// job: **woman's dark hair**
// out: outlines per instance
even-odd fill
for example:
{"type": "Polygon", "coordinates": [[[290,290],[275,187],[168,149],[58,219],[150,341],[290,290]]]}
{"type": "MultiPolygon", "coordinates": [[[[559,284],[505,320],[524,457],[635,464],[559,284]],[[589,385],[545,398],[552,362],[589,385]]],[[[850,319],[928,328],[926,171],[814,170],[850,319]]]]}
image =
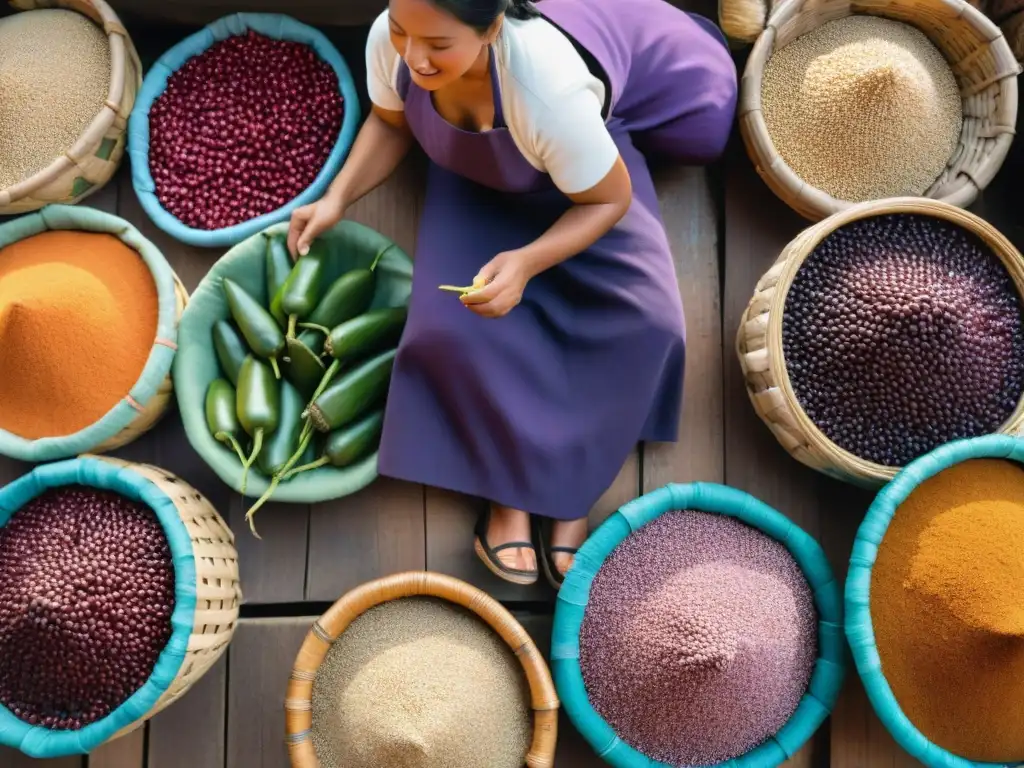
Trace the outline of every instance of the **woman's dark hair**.
{"type": "Polygon", "coordinates": [[[540,16],[531,0],[432,0],[434,5],[481,33],[489,30],[502,13],[513,19],[524,20],[540,16]]]}

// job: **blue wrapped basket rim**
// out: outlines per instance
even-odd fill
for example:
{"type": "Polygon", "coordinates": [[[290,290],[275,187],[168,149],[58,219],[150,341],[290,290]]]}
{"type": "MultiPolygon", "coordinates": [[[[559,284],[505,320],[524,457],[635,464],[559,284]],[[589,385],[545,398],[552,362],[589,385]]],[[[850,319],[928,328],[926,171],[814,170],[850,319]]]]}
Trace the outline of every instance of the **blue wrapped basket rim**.
{"type": "Polygon", "coordinates": [[[232,246],[272,225],[288,219],[293,210],[321,198],[341,168],[354,140],[361,118],[359,96],[350,70],[341,54],[322,32],[287,15],[267,13],[237,13],[220,18],[181,41],[161,56],[147,72],[131,113],[128,126],[128,152],[131,162],[133,187],[145,212],[159,228],[177,240],[193,246],[216,248],[232,246]],[[250,30],[274,39],[303,43],[312,48],[336,73],[344,106],[342,125],[334,147],[313,183],[283,207],[253,219],[220,230],[203,230],[190,227],[164,209],[155,193],[155,184],[149,169],[150,130],[148,117],[152,105],[165,91],[168,79],[189,59],[204,52],[216,43],[250,30]]]}
{"type": "Polygon", "coordinates": [[[172,499],[151,480],[135,472],[131,466],[122,466],[99,458],[86,456],[40,466],[0,489],[0,527],[4,526],[15,512],[47,490],[72,485],[82,485],[117,493],[152,509],[161,525],[169,545],[175,573],[175,606],[171,617],[172,633],[145,684],[106,717],[76,731],[57,731],[25,723],[0,704],[0,744],[16,749],[33,758],[51,758],[91,752],[119,731],[137,721],[150,711],[176,678],[186,655],[193,628],[196,600],[196,570],[191,537],[172,499]]]}
{"type": "Polygon", "coordinates": [[[589,702],[579,662],[579,635],[592,582],[604,561],[626,537],[661,515],[674,510],[691,509],[730,516],[759,530],[784,544],[800,567],[811,588],[818,615],[819,656],[814,667],[808,689],[791,718],[774,737],[744,755],[717,765],[723,768],[776,768],[795,754],[827,719],[835,704],[845,676],[845,666],[840,589],[822,548],[813,538],[785,516],[749,494],[724,485],[702,482],[687,484],[670,484],[628,502],[593,532],[578,553],[557,598],[551,652],[552,670],[559,696],[571,721],[600,757],[617,768],[672,768],[644,755],[620,739],[589,702]]]}
{"type": "Polygon", "coordinates": [[[950,442],[916,459],[901,470],[876,496],[858,530],[851,556],[845,591],[846,633],[856,668],[876,714],[901,748],[921,763],[932,768],[1019,768],[1024,762],[998,763],[972,761],[954,754],[930,741],[904,714],[882,672],[870,611],[870,594],[871,572],[877,557],[879,546],[897,509],[921,483],[953,465],[972,459],[999,458],[1024,463],[1024,439],[997,434],[950,442]]]}
{"type": "MultiPolygon", "coordinates": [[[[158,298],[158,316],[154,342],[138,379],[127,394],[136,404],[146,407],[170,373],[177,343],[177,300],[175,274],[160,250],[130,223],[118,216],[88,207],[50,204],[36,212],[19,217],[0,225],[0,248],[48,231],[76,231],[113,235],[139,254],[153,278],[158,298]]],[[[70,435],[28,439],[0,429],[0,454],[20,461],[37,462],[62,459],[93,450],[131,425],[141,412],[126,398],[121,398],[100,420],[70,435]]]]}

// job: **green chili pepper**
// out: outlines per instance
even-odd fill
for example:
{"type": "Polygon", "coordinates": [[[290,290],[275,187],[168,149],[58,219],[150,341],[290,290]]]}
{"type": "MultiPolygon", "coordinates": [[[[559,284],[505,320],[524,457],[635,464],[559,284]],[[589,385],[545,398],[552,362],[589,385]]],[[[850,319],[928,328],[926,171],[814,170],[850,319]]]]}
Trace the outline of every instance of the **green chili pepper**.
{"type": "Polygon", "coordinates": [[[367,455],[378,445],[383,428],[384,412],[381,410],[369,415],[351,426],[329,433],[323,447],[321,456],[314,461],[292,469],[283,477],[286,480],[299,473],[313,470],[329,464],[335,467],[343,467],[348,466],[367,455]]]}
{"type": "Polygon", "coordinates": [[[310,252],[297,260],[281,290],[281,311],[288,317],[287,338],[294,338],[298,322],[313,313],[323,293],[323,285],[328,256],[326,248],[316,241],[310,252]]]}
{"type": "Polygon", "coordinates": [[[240,371],[237,395],[237,417],[242,427],[253,439],[253,450],[244,463],[242,487],[246,485],[248,471],[262,450],[264,440],[276,430],[280,423],[280,390],[270,367],[250,354],[243,363],[240,371]]]}
{"type": "Polygon", "coordinates": [[[252,352],[259,357],[269,360],[275,377],[280,378],[280,372],[276,358],[285,348],[285,337],[273,317],[256,300],[234,281],[224,277],[223,285],[230,311],[252,352]]]}
{"type": "Polygon", "coordinates": [[[215,351],[221,370],[233,386],[237,386],[238,374],[241,365],[249,351],[235,327],[229,321],[223,320],[215,323],[212,330],[213,343],[215,351]]]}
{"type": "Polygon", "coordinates": [[[344,426],[361,416],[386,397],[397,349],[392,349],[366,361],[326,388],[315,398],[308,408],[306,414],[315,429],[322,432],[329,432],[344,426]]]}
{"type": "Polygon", "coordinates": [[[267,477],[271,477],[280,471],[287,463],[300,443],[300,436],[304,423],[302,414],[307,402],[301,393],[287,380],[282,379],[280,383],[280,403],[278,428],[265,440],[262,449],[257,458],[256,464],[267,477]]]}
{"type": "Polygon", "coordinates": [[[315,399],[323,393],[343,364],[396,345],[401,337],[407,317],[407,307],[391,307],[367,312],[344,322],[334,328],[328,335],[324,344],[324,351],[335,359],[323,375],[320,384],[310,399],[315,399]]]}
{"type": "Polygon", "coordinates": [[[243,439],[243,431],[237,418],[236,407],[236,393],[230,382],[225,379],[219,378],[212,381],[208,389],[205,404],[205,412],[208,428],[214,439],[232,449],[244,466],[246,458],[241,448],[239,440],[243,439]]]}
{"type": "Polygon", "coordinates": [[[279,295],[293,268],[293,263],[284,237],[268,237],[266,256],[266,270],[267,296],[271,298],[270,309],[271,314],[283,328],[287,323],[287,316],[282,310],[280,300],[274,301],[279,295]]]}
{"type": "Polygon", "coordinates": [[[288,339],[286,343],[287,349],[283,372],[284,376],[310,401],[324,375],[325,367],[319,356],[303,344],[301,338],[295,339],[288,339]]]}

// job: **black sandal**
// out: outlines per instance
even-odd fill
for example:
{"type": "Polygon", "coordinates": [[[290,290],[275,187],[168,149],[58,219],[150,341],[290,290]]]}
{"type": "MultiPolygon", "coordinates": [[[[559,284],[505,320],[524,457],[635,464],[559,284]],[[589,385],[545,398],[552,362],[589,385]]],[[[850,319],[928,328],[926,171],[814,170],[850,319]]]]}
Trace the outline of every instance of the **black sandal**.
{"type": "Polygon", "coordinates": [[[535,535],[540,547],[540,560],[545,577],[548,582],[556,591],[560,590],[565,578],[560,572],[554,560],[554,554],[563,553],[574,556],[578,554],[579,548],[559,546],[548,546],[544,526],[538,522],[535,535]]]}
{"type": "Polygon", "coordinates": [[[474,549],[477,555],[487,568],[498,577],[510,583],[522,586],[529,586],[537,582],[539,575],[538,569],[528,570],[511,568],[507,566],[497,557],[497,553],[509,549],[520,548],[534,550],[536,556],[536,552],[532,542],[508,542],[492,548],[487,541],[486,534],[491,514],[489,509],[479,517],[475,532],[474,549]]]}

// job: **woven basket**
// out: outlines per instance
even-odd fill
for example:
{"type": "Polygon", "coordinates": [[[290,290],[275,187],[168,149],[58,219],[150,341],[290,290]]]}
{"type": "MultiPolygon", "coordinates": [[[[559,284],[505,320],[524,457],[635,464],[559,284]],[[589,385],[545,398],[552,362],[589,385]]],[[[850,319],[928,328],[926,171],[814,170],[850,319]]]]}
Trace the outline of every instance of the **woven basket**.
{"type": "Polygon", "coordinates": [[[141,726],[144,722],[183,696],[223,654],[233,636],[241,600],[237,557],[233,535],[222,518],[205,497],[173,474],[157,467],[110,458],[85,455],[78,458],[40,466],[0,490],[0,524],[5,524],[12,514],[46,490],[71,485],[83,485],[115,492],[151,507],[166,533],[174,563],[176,582],[172,634],[147,682],[109,716],[77,731],[55,731],[26,724],[0,705],[0,743],[36,758],[52,758],[75,754],[84,754],[141,726]]]}
{"type": "Polygon", "coordinates": [[[753,47],[742,78],[739,110],[740,128],[748,153],[764,181],[779,198],[808,220],[816,221],[853,206],[803,182],[778,154],[769,135],[761,110],[762,75],[773,52],[825,23],[851,15],[870,14],[911,24],[926,34],[950,62],[963,98],[963,126],[959,142],[943,173],[923,195],[962,207],[969,206],[993,179],[1003,163],[1014,136],[1018,104],[1017,76],[1021,69],[998,27],[976,8],[963,0],[864,0],[856,3],[845,0],[786,0],[771,14],[766,28],[753,47]]]}
{"type": "MultiPolygon", "coordinates": [[[[878,487],[891,479],[900,469],[864,460],[836,445],[815,425],[800,406],[792,387],[783,355],[782,332],[784,309],[789,290],[800,267],[805,260],[828,235],[853,221],[888,214],[922,214],[948,221],[979,237],[1006,267],[1020,294],[1024,297],[1024,259],[1008,239],[988,223],[973,214],[949,204],[921,198],[893,198],[853,206],[806,229],[785,247],[776,261],[757,283],[753,296],[741,317],[736,339],[736,350],[744,376],[746,389],[755,410],[785,449],[800,462],[834,478],[866,487],[878,487]]],[[[1024,403],[1023,399],[999,432],[1018,433],[1024,426],[1024,403]]]]}
{"type": "Polygon", "coordinates": [[[99,189],[110,180],[118,168],[125,150],[127,123],[142,81],[142,68],[134,45],[113,10],[102,0],[9,0],[12,6],[22,11],[58,7],[72,10],[87,16],[103,28],[108,35],[111,57],[110,87],[105,105],[73,146],[69,147],[64,155],[55,159],[48,167],[6,189],[0,189],[0,215],[33,211],[51,203],[77,203],[99,189]]]}
{"type": "Polygon", "coordinates": [[[975,762],[953,754],[929,741],[904,714],[884,676],[876,645],[870,607],[871,578],[879,547],[898,508],[920,484],[942,471],[962,462],[982,458],[1006,459],[1024,464],[1024,440],[1004,435],[990,435],[948,443],[908,464],[876,497],[859,528],[852,551],[845,589],[846,633],[856,667],[870,701],[879,718],[898,744],[915,759],[929,768],[1007,768],[1024,766],[1024,762],[1005,763],[975,762]]]}
{"type": "Polygon", "coordinates": [[[634,532],[664,514],[676,510],[694,510],[730,516],[757,529],[785,545],[802,570],[813,593],[819,621],[818,657],[807,690],[789,721],[772,738],[742,756],[719,765],[723,768],[777,768],[796,754],[826,720],[834,706],[845,677],[845,655],[840,589],[820,544],[786,517],[743,491],[714,483],[670,484],[627,503],[595,530],[580,550],[560,590],[556,604],[552,644],[552,669],[557,690],[570,720],[602,759],[617,768],[672,768],[645,756],[624,742],[590,704],[580,665],[580,633],[594,577],[617,546],[634,532]]]}
{"type": "Polygon", "coordinates": [[[188,301],[188,293],[158,248],[128,222],[111,214],[81,206],[50,205],[38,212],[18,218],[0,226],[0,248],[49,230],[72,230],[111,234],[138,252],[152,273],[158,296],[157,335],[145,366],[133,389],[99,421],[71,435],[31,440],[0,430],[0,455],[30,462],[49,461],[66,458],[85,452],[100,453],[116,449],[133,441],[153,427],[167,411],[173,399],[171,367],[177,348],[178,325],[188,301]]]}
{"type": "Polygon", "coordinates": [[[287,741],[292,768],[321,768],[311,740],[313,684],[319,667],[331,646],[357,617],[374,607],[393,600],[417,596],[441,598],[471,611],[495,630],[515,653],[521,663],[529,684],[534,715],[534,736],[525,764],[530,768],[553,768],[556,747],[559,703],[547,664],[529,634],[501,604],[476,587],[454,578],[431,572],[407,572],[369,582],[347,593],[314,623],[298,653],[289,681],[285,703],[287,741]]]}

